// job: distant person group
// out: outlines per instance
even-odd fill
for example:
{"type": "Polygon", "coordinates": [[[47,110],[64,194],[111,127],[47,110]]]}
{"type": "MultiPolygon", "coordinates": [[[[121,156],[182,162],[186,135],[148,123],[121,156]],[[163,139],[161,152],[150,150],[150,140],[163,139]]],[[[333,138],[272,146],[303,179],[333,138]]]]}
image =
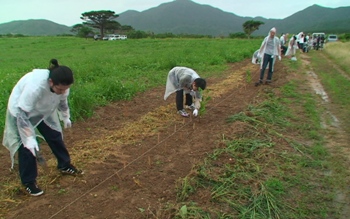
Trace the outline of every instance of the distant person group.
{"type": "Polygon", "coordinates": [[[252,64],[260,64],[260,73],[259,80],[255,84],[256,87],[262,84],[271,84],[274,70],[274,65],[278,57],[280,61],[282,56],[288,57],[291,61],[297,61],[296,54],[297,50],[299,50],[303,53],[307,53],[312,48],[316,50],[322,49],[325,41],[324,39],[324,35],[319,34],[317,35],[310,35],[303,32],[293,35],[289,39],[289,33],[282,33],[279,39],[276,35],[277,29],[274,27],[270,29],[268,35],[264,39],[259,49],[254,52],[252,59],[252,64]],[[266,68],[268,71],[266,79],[264,77],[266,68]]]}

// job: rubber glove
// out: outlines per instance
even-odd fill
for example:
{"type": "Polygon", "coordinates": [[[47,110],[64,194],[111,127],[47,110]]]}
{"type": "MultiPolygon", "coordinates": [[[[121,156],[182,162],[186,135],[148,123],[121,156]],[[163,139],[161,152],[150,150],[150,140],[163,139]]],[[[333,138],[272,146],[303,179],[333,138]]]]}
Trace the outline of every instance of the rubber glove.
{"type": "Polygon", "coordinates": [[[36,139],[32,138],[28,138],[26,144],[24,144],[24,147],[28,149],[33,155],[35,158],[36,156],[36,151],[39,151],[38,143],[37,143],[36,139]]]}
{"type": "Polygon", "coordinates": [[[193,112],[194,117],[195,116],[198,116],[198,109],[195,109],[193,112]]]}
{"type": "Polygon", "coordinates": [[[193,90],[191,90],[190,93],[191,96],[195,96],[195,91],[193,90]]]}
{"type": "Polygon", "coordinates": [[[64,126],[64,128],[71,128],[72,124],[70,119],[68,118],[63,120],[64,126]]]}
{"type": "Polygon", "coordinates": [[[281,56],[278,56],[278,58],[281,62],[281,56]]]}

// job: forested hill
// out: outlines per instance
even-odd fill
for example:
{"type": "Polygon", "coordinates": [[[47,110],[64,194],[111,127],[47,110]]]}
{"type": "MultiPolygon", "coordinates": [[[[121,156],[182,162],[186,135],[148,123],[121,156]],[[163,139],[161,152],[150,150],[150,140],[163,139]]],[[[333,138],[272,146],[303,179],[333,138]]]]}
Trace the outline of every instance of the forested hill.
{"type": "MultiPolygon", "coordinates": [[[[130,10],[120,13],[116,20],[123,25],[129,25],[138,30],[156,33],[193,34],[219,36],[227,36],[231,33],[243,32],[242,25],[246,20],[258,20],[266,23],[253,33],[253,35],[266,35],[272,26],[277,28],[278,33],[287,32],[291,33],[306,32],[315,32],[338,33],[350,32],[350,7],[340,7],[335,9],[322,7],[318,5],[313,5],[286,18],[282,19],[269,19],[261,17],[242,17],[208,5],[204,5],[196,3],[190,0],[175,0],[141,12],[130,10]]],[[[10,33],[14,34],[35,35],[57,35],[70,33],[71,27],[59,24],[46,20],[28,20],[24,21],[13,21],[8,23],[0,24],[0,34],[6,34],[10,33]]]]}

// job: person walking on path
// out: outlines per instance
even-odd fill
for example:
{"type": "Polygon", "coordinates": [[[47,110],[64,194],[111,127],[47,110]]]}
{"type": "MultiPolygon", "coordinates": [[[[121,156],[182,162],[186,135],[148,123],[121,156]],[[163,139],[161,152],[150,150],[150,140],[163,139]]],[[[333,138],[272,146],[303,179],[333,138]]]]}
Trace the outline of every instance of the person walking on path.
{"type": "Polygon", "coordinates": [[[193,115],[197,116],[199,112],[198,111],[202,105],[200,103],[202,100],[201,90],[205,90],[206,86],[206,80],[200,77],[194,70],[187,67],[174,67],[169,71],[166,84],[166,88],[164,98],[165,101],[171,94],[176,92],[176,105],[178,113],[179,114],[184,117],[189,117],[189,115],[184,108],[184,93],[186,98],[185,103],[186,108],[193,110],[193,115]]]}
{"type": "Polygon", "coordinates": [[[274,65],[276,57],[278,57],[280,61],[281,60],[281,56],[280,41],[276,35],[276,29],[274,26],[269,32],[268,36],[264,38],[264,39],[259,50],[258,56],[261,57],[260,76],[259,81],[255,83],[255,86],[259,86],[263,83],[265,68],[266,70],[268,63],[269,65],[269,70],[266,81],[266,84],[270,84],[272,80],[273,70],[274,65]]]}
{"type": "Polygon", "coordinates": [[[59,66],[57,59],[51,59],[49,69],[35,69],[23,76],[14,87],[10,95],[8,102],[3,140],[3,144],[10,152],[12,162],[11,166],[13,169],[15,153],[18,152],[19,175],[22,183],[25,187],[27,192],[32,196],[40,196],[45,192],[37,186],[36,179],[38,175],[37,162],[40,162],[38,154],[40,149],[36,137],[42,137],[47,143],[57,160],[57,168],[62,174],[77,175],[84,174],[72,165],[68,151],[63,141],[62,129],[60,119],[64,124],[64,128],[71,128],[70,112],[67,99],[70,87],[74,82],[72,70],[66,66],[59,66]]]}
{"type": "Polygon", "coordinates": [[[288,44],[288,48],[285,55],[286,56],[290,58],[291,58],[292,61],[297,61],[297,58],[295,57],[296,51],[297,48],[298,50],[297,40],[297,36],[293,35],[295,36],[292,36],[288,44]]]}

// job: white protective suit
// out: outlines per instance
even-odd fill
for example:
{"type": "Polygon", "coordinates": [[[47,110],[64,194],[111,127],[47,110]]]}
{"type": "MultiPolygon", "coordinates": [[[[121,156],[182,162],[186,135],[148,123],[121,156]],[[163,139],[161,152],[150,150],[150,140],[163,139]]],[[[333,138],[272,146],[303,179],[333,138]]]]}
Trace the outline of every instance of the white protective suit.
{"type": "MultiPolygon", "coordinates": [[[[272,72],[274,69],[274,65],[277,57],[281,56],[280,49],[280,41],[278,37],[274,36],[273,43],[274,41],[274,50],[272,55],[275,57],[273,57],[272,72]]],[[[270,31],[268,35],[268,36],[265,37],[262,43],[257,56],[261,58],[260,65],[260,69],[262,69],[263,61],[263,59],[267,43],[268,39],[270,36],[270,31]]]]}
{"type": "Polygon", "coordinates": [[[296,50],[298,49],[297,40],[293,38],[295,37],[293,35],[289,41],[288,46],[288,48],[286,52],[285,56],[295,56],[296,50]]]}
{"type": "Polygon", "coordinates": [[[200,92],[198,91],[193,91],[192,88],[192,83],[193,83],[195,79],[200,78],[200,76],[192,69],[185,67],[175,67],[169,71],[166,84],[166,88],[164,98],[165,101],[172,93],[174,93],[178,90],[179,90],[183,89],[185,93],[190,93],[194,98],[194,103],[197,109],[199,109],[200,105],[199,101],[202,101],[202,97],[200,92]]]}
{"type": "Polygon", "coordinates": [[[16,152],[22,143],[25,145],[30,141],[36,140],[36,137],[43,137],[36,130],[36,126],[43,121],[52,129],[62,133],[62,128],[59,120],[69,119],[70,115],[67,98],[69,94],[69,90],[68,88],[64,94],[59,95],[53,92],[51,92],[48,80],[49,78],[49,70],[43,69],[34,69],[33,71],[23,76],[16,84],[11,93],[8,103],[3,141],[3,145],[9,150],[12,162],[12,169],[14,164],[14,157],[16,152]]]}

